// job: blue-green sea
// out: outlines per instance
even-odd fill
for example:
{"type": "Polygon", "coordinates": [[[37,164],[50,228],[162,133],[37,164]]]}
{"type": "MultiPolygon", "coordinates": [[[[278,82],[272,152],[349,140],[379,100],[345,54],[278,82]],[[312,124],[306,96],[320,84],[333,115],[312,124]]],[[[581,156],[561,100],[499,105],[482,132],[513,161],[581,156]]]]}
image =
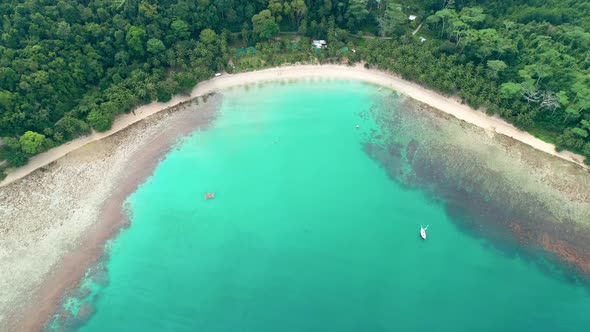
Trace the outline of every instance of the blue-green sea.
{"type": "Polygon", "coordinates": [[[184,137],[129,199],[131,225],[110,242],[105,259],[87,273],[78,294],[64,300],[63,309],[78,318],[61,320],[58,315],[48,324],[48,330],[103,331],[258,331],[587,331],[590,327],[590,294],[584,285],[567,277],[552,261],[488,239],[484,234],[467,230],[476,214],[450,209],[443,190],[436,190],[423,176],[413,182],[395,175],[412,173],[412,163],[402,158],[399,165],[388,165],[371,144],[386,137],[414,137],[421,144],[421,130],[437,133],[429,127],[404,125],[417,116],[409,117],[392,128],[381,125],[374,112],[407,112],[400,106],[403,100],[393,91],[354,81],[325,80],[272,83],[223,91],[218,115],[208,128],[184,137]],[[419,238],[420,225],[429,225],[426,242],[419,238]],[[215,192],[215,200],[204,200],[204,192],[215,192]]]}

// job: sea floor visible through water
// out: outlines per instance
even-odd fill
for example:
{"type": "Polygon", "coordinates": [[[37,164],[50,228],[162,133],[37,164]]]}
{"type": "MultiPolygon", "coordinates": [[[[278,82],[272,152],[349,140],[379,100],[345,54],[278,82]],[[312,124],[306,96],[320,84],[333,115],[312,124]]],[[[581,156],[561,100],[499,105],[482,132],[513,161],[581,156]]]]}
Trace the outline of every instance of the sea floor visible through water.
{"type": "MultiPolygon", "coordinates": [[[[520,212],[534,207],[539,215],[573,219],[584,217],[585,203],[567,203],[568,215],[551,207],[561,198],[544,187],[527,186],[510,199],[496,197],[512,189],[508,179],[526,179],[521,171],[507,171],[508,166],[520,167],[504,149],[496,148],[491,138],[466,150],[456,142],[474,141],[474,132],[462,134],[462,125],[440,117],[399,96],[396,92],[356,81],[306,80],[262,84],[223,91],[220,110],[208,129],[196,131],[178,142],[143,185],[127,199],[132,224],[109,243],[103,260],[88,272],[78,291],[66,297],[61,311],[46,325],[48,331],[523,331],[582,331],[590,324],[590,292],[578,278],[566,278],[572,271],[556,265],[543,254],[531,255],[525,247],[505,246],[485,233],[498,231],[484,222],[502,225],[521,222],[528,228],[527,218],[537,216],[520,212]],[[420,226],[428,226],[428,240],[419,239],[420,226]],[[205,192],[215,192],[215,199],[206,200],[205,192]]],[[[530,244],[533,251],[544,249],[530,244]]]]}

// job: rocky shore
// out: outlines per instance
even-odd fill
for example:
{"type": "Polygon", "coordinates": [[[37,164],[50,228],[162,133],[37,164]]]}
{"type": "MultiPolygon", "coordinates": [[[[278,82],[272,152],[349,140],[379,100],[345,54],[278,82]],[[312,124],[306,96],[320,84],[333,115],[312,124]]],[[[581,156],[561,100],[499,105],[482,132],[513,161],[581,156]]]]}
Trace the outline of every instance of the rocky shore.
{"type": "Polygon", "coordinates": [[[107,138],[90,143],[58,160],[33,172],[22,180],[0,188],[0,289],[0,331],[38,331],[56,310],[66,290],[74,289],[88,268],[99,259],[103,252],[103,244],[127,222],[121,207],[126,197],[151,174],[158,162],[180,137],[205,126],[213,119],[220,97],[214,95],[205,102],[200,98],[182,103],[143,120],[107,138]]]}

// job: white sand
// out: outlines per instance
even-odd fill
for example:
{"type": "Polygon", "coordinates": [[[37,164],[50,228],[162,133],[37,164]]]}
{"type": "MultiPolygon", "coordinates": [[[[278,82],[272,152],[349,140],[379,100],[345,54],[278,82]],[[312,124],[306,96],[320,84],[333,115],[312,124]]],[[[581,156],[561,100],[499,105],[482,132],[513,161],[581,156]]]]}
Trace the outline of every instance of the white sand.
{"type": "Polygon", "coordinates": [[[75,150],[90,142],[106,137],[125,128],[130,125],[166,108],[193,98],[223,89],[239,85],[285,79],[320,78],[353,79],[371,83],[394,89],[405,95],[441,110],[467,122],[488,130],[492,130],[520,141],[537,149],[575,163],[584,167],[584,157],[568,151],[557,152],[554,145],[543,141],[519,129],[497,117],[492,117],[458,102],[454,99],[437,93],[388,73],[378,70],[365,68],[359,64],[353,67],[341,65],[304,65],[277,67],[263,70],[232,75],[228,74],[199,83],[192,91],[190,95],[178,95],[166,103],[154,102],[140,107],[135,111],[136,115],[130,114],[119,117],[114,124],[111,130],[103,133],[94,133],[89,136],[82,137],[33,157],[27,165],[14,170],[1,182],[0,186],[13,182],[75,150]]]}
{"type": "Polygon", "coordinates": [[[130,114],[119,117],[115,122],[112,129],[103,133],[94,133],[89,136],[82,137],[33,157],[28,164],[12,171],[0,184],[2,186],[17,180],[38,169],[89,143],[111,135],[151,115],[169,107],[196,97],[234,86],[283,79],[324,78],[351,79],[376,84],[396,90],[410,97],[479,127],[511,137],[535,148],[587,168],[583,162],[585,157],[568,151],[557,152],[554,145],[543,141],[526,132],[519,129],[499,118],[490,116],[460,103],[456,100],[427,89],[421,86],[380,70],[367,69],[360,64],[354,67],[339,65],[307,65],[279,67],[232,75],[228,74],[199,83],[192,91],[190,95],[180,95],[176,96],[166,103],[155,102],[140,107],[135,111],[136,115],[130,114]]]}

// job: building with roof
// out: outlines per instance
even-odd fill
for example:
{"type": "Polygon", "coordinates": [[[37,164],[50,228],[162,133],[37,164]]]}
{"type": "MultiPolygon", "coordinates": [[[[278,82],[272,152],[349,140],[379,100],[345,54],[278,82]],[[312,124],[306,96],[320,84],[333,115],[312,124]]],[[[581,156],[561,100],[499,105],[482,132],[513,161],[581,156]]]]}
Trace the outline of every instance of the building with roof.
{"type": "Polygon", "coordinates": [[[312,43],[313,46],[318,49],[325,48],[327,48],[327,42],[324,40],[313,40],[312,43]]]}

